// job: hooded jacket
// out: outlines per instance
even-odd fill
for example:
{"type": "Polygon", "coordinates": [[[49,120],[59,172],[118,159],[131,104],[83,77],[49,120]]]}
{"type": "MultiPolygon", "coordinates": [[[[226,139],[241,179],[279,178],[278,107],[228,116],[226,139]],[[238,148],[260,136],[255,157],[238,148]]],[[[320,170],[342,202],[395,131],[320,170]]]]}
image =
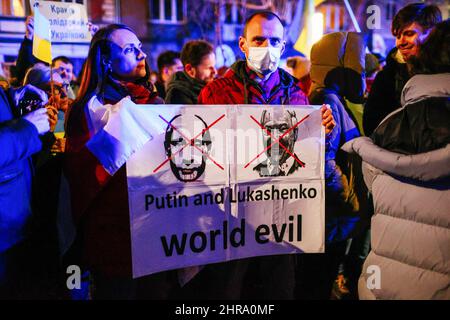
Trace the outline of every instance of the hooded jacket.
{"type": "Polygon", "coordinates": [[[356,33],[338,32],[326,35],[317,43],[313,47],[311,51],[311,72],[312,86],[309,98],[313,104],[329,104],[331,108],[336,125],[329,137],[326,152],[325,174],[326,184],[326,239],[328,243],[345,240],[350,237],[362,227],[361,222],[368,223],[368,219],[361,219],[361,214],[366,212],[365,188],[359,168],[360,164],[356,158],[345,153],[339,148],[345,143],[361,135],[346,105],[345,98],[355,103],[361,102],[364,91],[364,52],[365,46],[363,37],[356,33]]]}
{"type": "Polygon", "coordinates": [[[305,105],[309,104],[308,99],[299,86],[298,81],[283,69],[279,68],[270,75],[268,79],[259,83],[255,80],[256,74],[247,67],[246,61],[236,61],[225,74],[223,78],[216,79],[205,86],[200,93],[198,100],[199,104],[268,104],[279,105],[277,104],[305,105]]]}
{"type": "Polygon", "coordinates": [[[184,72],[181,71],[176,73],[170,82],[169,82],[165,99],[165,104],[197,104],[198,96],[200,92],[206,84],[206,82],[193,78],[188,75],[184,72]]]}
{"type": "Polygon", "coordinates": [[[450,171],[450,80],[450,74],[416,75],[405,85],[401,99],[403,107],[386,118],[374,132],[375,144],[368,138],[358,138],[345,145],[345,149],[358,153],[363,159],[364,178],[373,195],[375,214],[372,219],[371,251],[364,265],[359,284],[359,295],[361,299],[450,299],[450,171]],[[370,279],[369,266],[376,266],[380,268],[381,282],[380,287],[368,288],[367,283],[370,279]]]}
{"type": "Polygon", "coordinates": [[[450,143],[450,73],[442,73],[444,74],[422,75],[417,75],[411,78],[407,83],[402,93],[401,99],[403,107],[393,112],[384,120],[381,123],[372,135],[375,144],[392,151],[404,154],[413,154],[425,152],[440,148],[450,143]]]}
{"type": "Polygon", "coordinates": [[[411,155],[405,155],[389,151],[376,146],[369,137],[362,137],[353,140],[343,147],[347,150],[355,152],[362,157],[364,177],[367,185],[373,196],[375,213],[371,222],[371,250],[364,264],[359,281],[359,298],[365,300],[370,299],[418,299],[422,300],[437,299],[450,299],[450,217],[449,213],[450,203],[450,145],[433,151],[411,155]]]}

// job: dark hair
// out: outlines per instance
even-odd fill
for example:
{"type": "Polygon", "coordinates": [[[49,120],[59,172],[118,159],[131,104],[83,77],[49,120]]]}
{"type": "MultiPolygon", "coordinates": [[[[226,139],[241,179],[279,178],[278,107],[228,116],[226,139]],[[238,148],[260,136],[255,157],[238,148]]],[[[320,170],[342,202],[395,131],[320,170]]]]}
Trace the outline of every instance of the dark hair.
{"type": "MultiPolygon", "coordinates": [[[[103,58],[110,56],[112,47],[111,36],[114,31],[124,29],[134,33],[132,29],[125,25],[121,24],[111,24],[98,30],[94,35],[91,41],[87,59],[86,59],[81,73],[80,86],[77,97],[70,108],[66,117],[66,129],[69,135],[70,133],[70,125],[72,117],[82,117],[84,107],[94,94],[98,94],[104,92],[104,86],[106,82],[108,74],[108,68],[103,62],[103,58]]],[[[149,78],[150,70],[146,61],[145,65],[146,75],[135,83],[147,83],[149,78]]]]}
{"type": "Polygon", "coordinates": [[[417,22],[425,31],[431,28],[438,23],[442,21],[442,15],[440,10],[437,6],[433,5],[427,5],[423,3],[412,3],[402,8],[395,16],[392,23],[391,31],[394,37],[406,27],[412,23],[417,22]]]}
{"type": "Polygon", "coordinates": [[[176,64],[175,60],[180,58],[180,54],[179,52],[171,51],[170,50],[164,52],[159,55],[157,59],[157,64],[158,70],[161,74],[162,69],[167,66],[171,66],[176,64]]]}
{"type": "Polygon", "coordinates": [[[184,66],[190,63],[194,67],[198,66],[206,55],[210,54],[214,52],[214,48],[209,42],[202,40],[193,40],[185,43],[181,52],[181,60],[184,66]]]}
{"type": "Polygon", "coordinates": [[[412,71],[415,74],[425,74],[448,73],[450,72],[450,20],[446,20],[437,24],[433,29],[427,39],[420,45],[418,53],[416,57],[413,57],[411,62],[413,67],[412,71]]]}
{"type": "Polygon", "coordinates": [[[30,84],[41,89],[49,83],[51,79],[51,71],[49,67],[45,65],[40,63],[37,63],[28,69],[23,80],[23,85],[30,84]]]}
{"type": "Polygon", "coordinates": [[[283,22],[279,16],[273,12],[269,11],[257,11],[249,16],[246,20],[244,24],[243,35],[243,37],[246,37],[247,27],[251,20],[257,16],[259,16],[266,19],[270,21],[274,19],[278,19],[279,21],[283,26],[284,28],[284,24],[283,22]]]}
{"type": "Polygon", "coordinates": [[[55,57],[52,61],[52,67],[54,66],[57,61],[61,61],[66,64],[71,64],[72,66],[74,65],[71,59],[65,56],[57,56],[59,57],[55,57]]]}

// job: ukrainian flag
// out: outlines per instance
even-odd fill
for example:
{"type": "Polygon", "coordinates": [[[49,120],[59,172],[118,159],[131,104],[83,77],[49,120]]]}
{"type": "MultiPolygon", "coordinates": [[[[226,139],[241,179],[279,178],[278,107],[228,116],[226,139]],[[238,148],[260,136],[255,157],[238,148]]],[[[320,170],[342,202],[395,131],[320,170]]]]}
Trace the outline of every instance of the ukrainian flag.
{"type": "Polygon", "coordinates": [[[299,37],[294,45],[294,49],[305,54],[309,59],[310,55],[310,51],[314,42],[313,31],[312,18],[315,12],[315,7],[319,5],[326,0],[305,0],[303,4],[303,8],[302,29],[299,37]]]}
{"type": "Polygon", "coordinates": [[[50,23],[48,19],[40,13],[39,8],[39,4],[37,1],[34,5],[34,30],[33,45],[32,52],[35,57],[40,60],[50,64],[52,63],[51,42],[50,23]]]}

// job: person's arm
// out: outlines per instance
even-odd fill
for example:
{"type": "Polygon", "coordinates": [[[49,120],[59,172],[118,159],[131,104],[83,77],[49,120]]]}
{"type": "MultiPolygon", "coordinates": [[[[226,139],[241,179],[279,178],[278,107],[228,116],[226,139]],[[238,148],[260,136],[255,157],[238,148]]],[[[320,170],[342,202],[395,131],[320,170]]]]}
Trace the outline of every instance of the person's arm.
{"type": "Polygon", "coordinates": [[[5,121],[0,123],[0,168],[6,167],[12,163],[29,157],[39,151],[42,146],[37,128],[30,122],[22,118],[23,119],[16,119],[5,121]]]}
{"type": "Polygon", "coordinates": [[[42,145],[39,136],[49,131],[50,127],[48,118],[47,109],[43,108],[33,111],[21,118],[13,118],[11,104],[17,102],[16,100],[28,90],[32,90],[30,86],[13,91],[11,90],[7,93],[2,90],[0,92],[0,117],[4,120],[0,122],[0,167],[4,167],[16,161],[27,158],[41,149],[42,145]],[[8,97],[8,94],[14,96],[8,97]]]}
{"type": "Polygon", "coordinates": [[[18,57],[16,63],[16,76],[19,82],[22,83],[25,76],[27,70],[35,64],[38,60],[33,56],[32,51],[33,44],[34,24],[33,17],[28,15],[26,22],[26,34],[22,42],[19,50],[18,57]]]}

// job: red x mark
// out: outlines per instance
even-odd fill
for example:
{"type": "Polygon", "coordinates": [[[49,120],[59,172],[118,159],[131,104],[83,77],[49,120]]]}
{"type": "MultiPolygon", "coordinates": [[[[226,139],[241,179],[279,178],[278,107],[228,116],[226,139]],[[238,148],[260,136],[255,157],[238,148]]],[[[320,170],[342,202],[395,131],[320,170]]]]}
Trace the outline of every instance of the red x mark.
{"type": "MultiPolygon", "coordinates": [[[[301,161],[286,148],[280,141],[282,138],[288,134],[298,126],[305,120],[310,116],[308,115],[307,115],[290,128],[283,134],[277,139],[268,146],[261,152],[248,163],[243,168],[247,168],[252,162],[258,158],[275,144],[278,143],[283,149],[287,151],[289,155],[291,155],[303,168],[306,164],[301,161]]],[[[272,139],[273,137],[269,131],[260,123],[252,116],[250,116],[252,120],[254,120],[272,139]]]]}
{"type": "Polygon", "coordinates": [[[160,115],[159,116],[161,119],[169,125],[183,137],[188,143],[183,146],[182,148],[165,160],[157,167],[153,170],[153,173],[155,173],[168,162],[176,155],[180,153],[185,148],[190,145],[196,148],[197,149],[215,164],[221,169],[224,170],[224,167],[222,166],[218,163],[210,156],[206,153],[194,143],[197,138],[202,135],[226,116],[225,115],[224,113],[222,116],[217,119],[207,127],[202,130],[201,132],[191,139],[187,137],[180,131],[175,126],[160,115]]]}

